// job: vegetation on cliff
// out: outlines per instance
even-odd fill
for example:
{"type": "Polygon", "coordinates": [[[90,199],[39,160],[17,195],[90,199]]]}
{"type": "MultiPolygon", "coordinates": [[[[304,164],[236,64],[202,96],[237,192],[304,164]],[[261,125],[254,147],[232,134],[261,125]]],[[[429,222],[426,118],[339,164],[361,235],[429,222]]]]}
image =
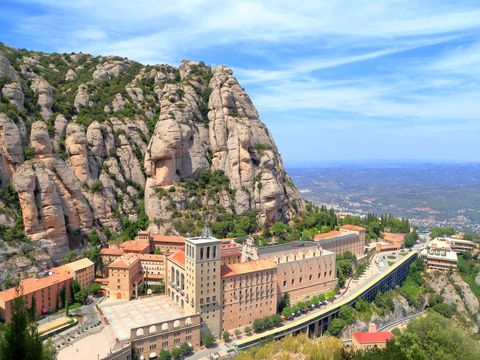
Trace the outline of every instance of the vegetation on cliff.
{"type": "MultiPolygon", "coordinates": [[[[315,341],[302,334],[294,337],[289,335],[278,341],[273,341],[240,353],[235,360],[260,360],[281,359],[285,360],[310,359],[381,360],[393,359],[398,360],[452,360],[456,359],[475,360],[480,357],[480,348],[478,342],[469,334],[444,317],[432,311],[423,317],[412,320],[403,332],[397,332],[393,340],[387,343],[386,349],[380,349],[375,347],[368,350],[361,350],[353,351],[348,347],[344,347],[341,341],[333,337],[326,337],[315,341]]],[[[349,318],[348,313],[344,317],[349,318]]]]}

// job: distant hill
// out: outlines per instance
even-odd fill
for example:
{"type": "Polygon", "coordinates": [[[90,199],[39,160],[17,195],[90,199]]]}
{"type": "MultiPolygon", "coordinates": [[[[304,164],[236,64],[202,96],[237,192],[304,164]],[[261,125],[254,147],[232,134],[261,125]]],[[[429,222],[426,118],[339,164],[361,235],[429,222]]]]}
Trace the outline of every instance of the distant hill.
{"type": "Polygon", "coordinates": [[[444,164],[430,163],[424,164],[406,163],[389,165],[329,165],[304,168],[290,168],[289,172],[298,188],[305,198],[319,204],[331,205],[340,210],[359,214],[368,212],[387,213],[412,219],[412,223],[422,227],[430,227],[446,225],[454,226],[459,229],[480,232],[480,164],[444,164]]]}

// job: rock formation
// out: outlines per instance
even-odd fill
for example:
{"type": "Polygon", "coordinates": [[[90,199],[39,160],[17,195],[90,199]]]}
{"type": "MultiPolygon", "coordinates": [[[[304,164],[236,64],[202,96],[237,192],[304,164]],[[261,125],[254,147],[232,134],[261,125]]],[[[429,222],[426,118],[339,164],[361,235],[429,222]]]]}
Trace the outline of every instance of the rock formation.
{"type": "MultiPolygon", "coordinates": [[[[303,201],[286,172],[271,134],[260,119],[252,102],[226,65],[211,68],[200,62],[185,61],[177,68],[166,65],[145,66],[120,57],[95,57],[83,54],[58,54],[26,53],[0,44],[0,92],[10,104],[2,103],[0,110],[0,186],[12,184],[18,193],[25,233],[34,240],[43,240],[55,258],[60,258],[78,237],[85,239],[89,230],[120,232],[127,221],[143,221],[148,216],[151,232],[178,232],[174,219],[180,221],[185,211],[200,207],[202,211],[196,211],[197,220],[223,213],[239,216],[253,213],[259,224],[290,220],[303,205],[303,201]],[[184,186],[206,172],[218,174],[221,184],[215,191],[206,189],[193,194],[184,186]]],[[[12,224],[12,218],[1,219],[4,224],[12,224]]]]}

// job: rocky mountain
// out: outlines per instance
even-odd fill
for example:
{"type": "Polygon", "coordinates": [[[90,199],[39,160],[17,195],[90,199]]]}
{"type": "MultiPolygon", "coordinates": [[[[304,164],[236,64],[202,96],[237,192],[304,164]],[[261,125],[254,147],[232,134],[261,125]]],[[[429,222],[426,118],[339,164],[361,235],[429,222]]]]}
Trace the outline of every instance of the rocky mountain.
{"type": "Polygon", "coordinates": [[[304,205],[303,200],[285,171],[275,143],[268,129],[260,120],[254,104],[227,66],[208,67],[203,62],[183,61],[178,68],[167,65],[145,66],[125,58],[94,56],[83,54],[48,54],[16,49],[0,45],[0,186],[5,194],[12,191],[18,195],[18,200],[7,201],[0,197],[0,224],[5,242],[19,236],[6,236],[7,229],[23,227],[25,234],[33,241],[42,240],[53,259],[60,259],[68,249],[82,244],[89,233],[96,232],[100,237],[127,231],[127,237],[140,228],[148,227],[151,232],[194,234],[199,232],[206,218],[214,224],[232,218],[241,220],[235,229],[217,228],[219,235],[249,230],[278,221],[289,221],[304,205]]]}

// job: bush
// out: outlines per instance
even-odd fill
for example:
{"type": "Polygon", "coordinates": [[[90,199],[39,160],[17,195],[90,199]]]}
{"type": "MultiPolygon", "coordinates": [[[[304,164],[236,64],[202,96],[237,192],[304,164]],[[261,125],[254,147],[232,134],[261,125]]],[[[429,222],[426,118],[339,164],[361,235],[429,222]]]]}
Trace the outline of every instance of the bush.
{"type": "Polygon", "coordinates": [[[171,360],[172,357],[169,351],[164,349],[161,349],[158,356],[158,360],[171,360]]]}
{"type": "Polygon", "coordinates": [[[224,342],[228,342],[230,339],[230,333],[228,331],[224,331],[222,335],[222,338],[224,342]]]}
{"type": "Polygon", "coordinates": [[[186,342],[185,342],[181,344],[180,349],[182,352],[183,356],[189,355],[193,350],[191,346],[186,342]]]}
{"type": "Polygon", "coordinates": [[[342,306],[339,311],[338,316],[338,318],[342,319],[346,324],[350,324],[354,322],[355,320],[353,310],[354,309],[350,306],[342,306]]]}
{"type": "Polygon", "coordinates": [[[91,185],[90,190],[95,193],[100,192],[102,188],[102,184],[100,180],[94,180],[91,185]]]}
{"type": "Polygon", "coordinates": [[[335,318],[330,324],[328,327],[328,332],[333,336],[337,336],[342,330],[345,326],[346,325],[344,320],[337,318],[335,318]]]}
{"type": "Polygon", "coordinates": [[[215,342],[215,338],[210,332],[206,332],[202,337],[201,341],[204,346],[208,347],[212,346],[215,342]]]}
{"type": "Polygon", "coordinates": [[[35,151],[33,147],[27,146],[25,147],[24,148],[24,155],[25,161],[28,160],[33,159],[35,155],[35,151]]]}
{"type": "Polygon", "coordinates": [[[183,356],[182,351],[179,347],[176,347],[172,349],[171,348],[170,353],[173,359],[179,359],[183,356]]]}

